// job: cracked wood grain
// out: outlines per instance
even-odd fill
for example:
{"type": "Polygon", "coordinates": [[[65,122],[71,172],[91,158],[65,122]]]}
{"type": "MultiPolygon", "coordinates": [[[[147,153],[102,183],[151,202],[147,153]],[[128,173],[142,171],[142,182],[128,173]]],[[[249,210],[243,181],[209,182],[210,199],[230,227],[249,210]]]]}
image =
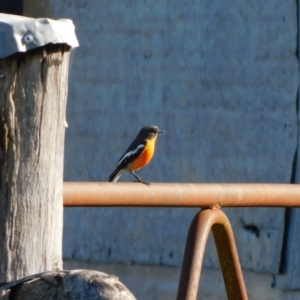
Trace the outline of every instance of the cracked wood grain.
{"type": "Polygon", "coordinates": [[[62,209],[63,157],[65,128],[64,124],[66,107],[69,60],[69,47],[65,45],[50,45],[24,53],[19,53],[4,59],[0,60],[0,258],[0,282],[5,282],[38,272],[57,269],[62,267],[62,209]]]}

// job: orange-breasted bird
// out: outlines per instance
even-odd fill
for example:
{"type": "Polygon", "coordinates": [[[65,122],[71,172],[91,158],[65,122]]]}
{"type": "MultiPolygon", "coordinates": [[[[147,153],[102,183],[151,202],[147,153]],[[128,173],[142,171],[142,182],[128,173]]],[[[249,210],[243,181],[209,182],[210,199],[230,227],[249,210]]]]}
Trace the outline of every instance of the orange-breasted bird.
{"type": "Polygon", "coordinates": [[[122,175],[126,172],[130,172],[138,181],[143,183],[150,186],[150,183],[143,180],[133,172],[140,169],[149,163],[153,157],[155,152],[155,144],[159,133],[165,132],[161,130],[156,126],[147,126],[142,128],[136,137],[119,160],[117,164],[116,168],[109,177],[108,180],[110,182],[116,182],[119,178],[122,175]]]}

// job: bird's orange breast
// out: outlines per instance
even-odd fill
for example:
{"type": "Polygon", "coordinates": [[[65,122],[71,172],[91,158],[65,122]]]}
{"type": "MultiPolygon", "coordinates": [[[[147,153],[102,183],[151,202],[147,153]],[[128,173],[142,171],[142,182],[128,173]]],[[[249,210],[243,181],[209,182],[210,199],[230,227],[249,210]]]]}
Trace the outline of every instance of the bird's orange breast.
{"type": "Polygon", "coordinates": [[[130,168],[131,171],[137,170],[147,165],[151,160],[153,156],[155,151],[155,147],[156,137],[150,140],[149,140],[145,149],[141,155],[133,162],[130,168]]]}

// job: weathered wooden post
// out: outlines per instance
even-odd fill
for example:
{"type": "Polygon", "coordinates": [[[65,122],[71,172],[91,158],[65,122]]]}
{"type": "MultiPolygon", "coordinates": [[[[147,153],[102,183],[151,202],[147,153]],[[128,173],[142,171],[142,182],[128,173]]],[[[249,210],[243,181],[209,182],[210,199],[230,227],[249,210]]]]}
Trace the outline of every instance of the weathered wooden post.
{"type": "Polygon", "coordinates": [[[17,16],[0,14],[0,299],[7,298],[2,291],[12,290],[9,300],[61,300],[65,299],[74,300],[88,299],[103,300],[121,299],[128,300],[135,300],[134,296],[116,277],[101,272],[88,270],[62,271],[62,220],[63,203],[62,198],[63,176],[63,161],[64,141],[69,59],[70,49],[78,45],[74,31],[74,26],[70,20],[33,19],[17,16]],[[45,271],[50,271],[36,277],[36,280],[27,282],[26,276],[36,274],[45,271]],[[8,286],[2,284],[11,281],[8,286]]]}
{"type": "Polygon", "coordinates": [[[9,281],[46,270],[62,269],[62,222],[63,214],[62,195],[63,173],[63,160],[65,125],[65,114],[67,95],[68,74],[70,49],[78,45],[74,31],[73,23],[69,20],[34,19],[4,14],[0,14],[0,283],[9,281]]]}

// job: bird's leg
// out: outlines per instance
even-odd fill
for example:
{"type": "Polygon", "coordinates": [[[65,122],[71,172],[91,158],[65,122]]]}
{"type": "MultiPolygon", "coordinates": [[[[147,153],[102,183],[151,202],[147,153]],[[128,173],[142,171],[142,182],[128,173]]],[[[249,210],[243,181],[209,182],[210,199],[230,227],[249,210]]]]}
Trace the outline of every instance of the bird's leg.
{"type": "Polygon", "coordinates": [[[146,181],[143,180],[132,171],[129,172],[140,182],[143,183],[148,186],[150,185],[150,183],[146,181]]]}

